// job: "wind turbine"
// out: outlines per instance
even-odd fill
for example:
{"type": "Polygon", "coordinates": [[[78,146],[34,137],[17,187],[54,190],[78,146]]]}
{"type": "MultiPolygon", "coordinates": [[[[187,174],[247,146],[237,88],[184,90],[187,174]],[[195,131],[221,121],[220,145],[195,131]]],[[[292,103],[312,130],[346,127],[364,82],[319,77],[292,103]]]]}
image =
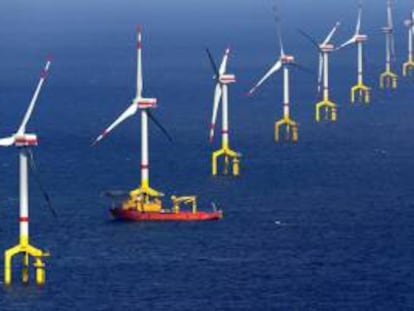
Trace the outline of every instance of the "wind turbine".
{"type": "Polygon", "coordinates": [[[358,101],[363,102],[367,104],[370,102],[370,89],[364,82],[363,75],[364,77],[363,71],[364,67],[363,60],[363,44],[367,41],[368,37],[367,35],[361,34],[362,5],[360,3],[358,11],[358,18],[355,32],[352,38],[340,46],[337,50],[339,50],[353,44],[357,44],[358,56],[358,81],[356,85],[352,87],[351,92],[351,102],[355,103],[358,94],[358,101]]]}
{"type": "Polygon", "coordinates": [[[408,29],[408,59],[403,65],[403,75],[404,77],[408,76],[409,73],[414,73],[414,60],[413,47],[414,27],[414,7],[411,12],[411,14],[410,19],[405,20],[404,24],[408,29]]]}
{"type": "Polygon", "coordinates": [[[393,25],[392,9],[392,5],[391,0],[387,0],[387,26],[383,27],[382,29],[385,35],[386,41],[386,67],[384,72],[380,76],[380,88],[388,88],[397,89],[397,82],[398,76],[392,70],[392,62],[395,55],[394,35],[393,34],[394,30],[393,25]]]}
{"type": "Polygon", "coordinates": [[[168,133],[152,114],[149,110],[157,107],[157,99],[143,97],[142,53],[142,34],[141,27],[137,27],[137,88],[136,95],[132,102],[124,112],[107,128],[106,128],[93,144],[94,145],[100,141],[119,125],[127,119],[139,113],[141,116],[141,164],[140,168],[141,172],[141,186],[129,192],[130,197],[124,206],[126,208],[134,208],[141,212],[158,211],[162,208],[160,199],[164,194],[150,187],[149,180],[149,145],[148,118],[166,135],[169,140],[172,140],[168,133]]]}
{"type": "Polygon", "coordinates": [[[324,112],[324,119],[328,121],[337,121],[337,106],[334,102],[330,100],[329,83],[329,55],[336,50],[335,49],[333,44],[330,41],[340,25],[338,21],[323,42],[319,44],[310,36],[304,32],[300,31],[308,40],[310,40],[317,49],[319,53],[319,64],[318,87],[318,94],[320,94],[322,81],[323,79],[323,96],[321,101],[316,104],[316,111],[315,118],[318,123],[321,119],[321,110],[325,111],[324,112]]]}
{"type": "Polygon", "coordinates": [[[240,173],[240,162],[241,154],[231,149],[229,143],[229,128],[228,105],[228,86],[231,84],[236,82],[236,78],[234,74],[227,74],[227,65],[231,48],[227,48],[219,68],[217,68],[216,64],[209,50],[207,48],[207,53],[215,75],[216,84],[214,96],[213,110],[209,138],[211,143],[213,142],[218,111],[220,103],[222,107],[222,126],[221,145],[221,149],[213,152],[212,157],[212,175],[217,176],[218,158],[222,156],[224,157],[224,174],[228,174],[229,170],[230,161],[232,161],[232,168],[231,172],[233,176],[238,176],[240,173]]]}
{"type": "MultiPolygon", "coordinates": [[[[41,76],[29,106],[25,114],[22,122],[16,133],[9,137],[0,139],[0,146],[7,147],[14,146],[19,149],[20,168],[19,195],[19,202],[20,206],[19,213],[19,222],[20,234],[19,243],[15,246],[6,250],[4,260],[5,264],[4,269],[4,281],[5,285],[10,285],[12,280],[12,258],[19,254],[23,254],[22,277],[23,283],[29,283],[29,269],[30,259],[34,258],[35,276],[35,280],[38,285],[43,285],[45,282],[45,265],[43,258],[49,256],[49,253],[42,250],[31,245],[29,241],[29,173],[29,165],[34,168],[32,155],[29,149],[27,149],[38,145],[37,134],[26,134],[26,128],[36,104],[39,95],[47,76],[52,60],[48,60],[41,74],[41,76]]],[[[48,200],[48,196],[44,193],[46,199],[48,200]]]]}
{"type": "Polygon", "coordinates": [[[290,70],[291,66],[297,66],[294,56],[285,54],[281,35],[278,28],[278,33],[280,48],[280,54],[279,58],[276,62],[268,71],[259,81],[248,93],[248,95],[252,95],[260,86],[274,74],[283,69],[283,118],[279,120],[275,123],[275,140],[278,141],[280,140],[280,133],[282,128],[285,127],[285,137],[286,141],[297,142],[298,138],[298,124],[290,118],[290,70]]]}

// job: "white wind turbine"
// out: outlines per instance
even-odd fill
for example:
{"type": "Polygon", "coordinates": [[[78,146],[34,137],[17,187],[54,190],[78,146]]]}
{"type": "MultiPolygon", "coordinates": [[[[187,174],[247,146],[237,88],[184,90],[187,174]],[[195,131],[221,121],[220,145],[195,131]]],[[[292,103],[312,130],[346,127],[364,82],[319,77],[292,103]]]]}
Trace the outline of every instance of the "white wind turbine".
{"type": "Polygon", "coordinates": [[[219,68],[217,68],[216,64],[209,50],[207,48],[207,53],[215,75],[216,84],[214,96],[212,119],[210,126],[210,131],[209,138],[211,143],[213,142],[215,131],[217,117],[220,104],[221,102],[222,110],[222,123],[221,148],[213,152],[212,157],[212,175],[217,176],[218,158],[222,156],[224,157],[224,173],[227,174],[229,170],[230,161],[232,161],[232,173],[234,176],[238,176],[240,172],[240,162],[241,154],[231,149],[229,142],[229,114],[228,85],[236,82],[236,78],[234,74],[227,74],[227,66],[230,53],[230,48],[227,48],[219,68]]]}
{"type": "Polygon", "coordinates": [[[259,87],[273,75],[279,71],[283,69],[283,118],[279,120],[275,123],[275,140],[278,141],[280,140],[280,136],[281,128],[285,125],[285,138],[288,142],[290,140],[294,142],[298,141],[298,124],[290,118],[290,70],[291,66],[296,66],[300,68],[295,62],[295,58],[291,55],[285,54],[282,40],[281,35],[279,30],[278,32],[279,41],[280,47],[280,55],[278,59],[274,64],[267,72],[259,81],[248,93],[248,95],[252,95],[259,87]]]}
{"type": "Polygon", "coordinates": [[[334,102],[330,100],[329,77],[329,55],[336,50],[331,42],[333,36],[337,30],[340,25],[340,22],[337,22],[336,24],[322,43],[318,44],[313,38],[304,32],[300,31],[304,36],[310,40],[317,49],[319,53],[319,64],[318,87],[318,95],[321,90],[321,85],[323,81],[323,96],[322,101],[316,104],[316,113],[315,118],[318,123],[321,119],[321,110],[323,109],[325,113],[325,119],[331,121],[336,121],[337,117],[337,106],[334,102]]]}
{"type": "Polygon", "coordinates": [[[383,27],[382,29],[385,35],[386,41],[386,67],[384,72],[380,76],[380,88],[388,88],[397,89],[397,82],[398,76],[393,72],[392,67],[393,58],[395,57],[394,31],[392,11],[392,5],[391,0],[387,0],[387,26],[383,27]]]}
{"type": "Polygon", "coordinates": [[[137,86],[136,95],[132,102],[124,112],[107,128],[103,132],[95,141],[93,144],[94,145],[100,141],[113,130],[124,121],[138,113],[140,113],[141,119],[141,163],[140,167],[141,175],[141,183],[140,187],[130,192],[131,202],[132,202],[138,198],[141,202],[147,204],[153,202],[154,199],[164,196],[164,194],[151,188],[149,184],[149,144],[148,119],[151,119],[161,130],[167,137],[170,141],[172,139],[167,132],[151,113],[150,110],[157,107],[157,98],[147,98],[143,96],[143,85],[142,62],[142,34],[141,27],[138,27],[137,32],[137,86]]]}
{"type": "Polygon", "coordinates": [[[358,101],[362,101],[365,103],[369,103],[370,99],[370,88],[365,84],[363,79],[364,75],[363,68],[364,70],[363,57],[363,44],[367,41],[368,37],[367,35],[361,34],[362,9],[362,6],[360,3],[358,11],[358,18],[355,31],[353,37],[346,42],[341,45],[337,50],[344,48],[350,45],[356,44],[358,52],[358,80],[356,85],[352,87],[351,92],[351,102],[354,103],[358,94],[358,101]]]}
{"type": "MultiPolygon", "coordinates": [[[[31,245],[29,241],[29,165],[34,168],[32,155],[28,148],[38,145],[37,134],[26,134],[26,128],[34,109],[41,90],[46,79],[52,60],[48,60],[41,74],[41,76],[30,103],[22,122],[16,133],[9,137],[0,139],[0,146],[7,147],[14,146],[19,149],[20,172],[19,189],[19,228],[20,233],[19,244],[9,249],[5,252],[4,283],[8,286],[12,280],[12,269],[11,262],[13,257],[18,254],[23,254],[22,279],[23,283],[29,282],[29,270],[30,258],[34,258],[34,262],[36,282],[39,286],[45,284],[45,266],[43,258],[50,254],[41,250],[31,245]]],[[[43,193],[48,203],[50,203],[47,194],[43,193]]]]}
{"type": "Polygon", "coordinates": [[[403,64],[403,76],[408,76],[411,72],[411,75],[414,71],[414,59],[413,48],[414,28],[414,8],[413,8],[410,15],[410,19],[405,20],[404,23],[405,25],[408,29],[408,57],[407,61],[403,64]]]}

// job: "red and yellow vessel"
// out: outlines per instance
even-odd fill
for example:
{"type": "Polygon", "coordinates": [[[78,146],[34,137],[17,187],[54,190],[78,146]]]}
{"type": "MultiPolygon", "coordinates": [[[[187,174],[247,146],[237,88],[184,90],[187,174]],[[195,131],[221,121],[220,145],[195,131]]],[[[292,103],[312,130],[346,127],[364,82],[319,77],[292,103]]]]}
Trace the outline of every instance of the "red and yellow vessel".
{"type": "Polygon", "coordinates": [[[217,210],[214,205],[211,211],[199,211],[197,207],[197,199],[195,196],[171,197],[172,204],[172,208],[162,208],[162,201],[158,198],[151,198],[147,196],[142,192],[137,195],[134,191],[130,193],[130,197],[118,205],[114,204],[110,211],[113,217],[118,220],[127,221],[201,221],[218,220],[224,217],[221,210],[217,210]],[[189,209],[187,210],[182,210],[185,204],[189,209]]]}

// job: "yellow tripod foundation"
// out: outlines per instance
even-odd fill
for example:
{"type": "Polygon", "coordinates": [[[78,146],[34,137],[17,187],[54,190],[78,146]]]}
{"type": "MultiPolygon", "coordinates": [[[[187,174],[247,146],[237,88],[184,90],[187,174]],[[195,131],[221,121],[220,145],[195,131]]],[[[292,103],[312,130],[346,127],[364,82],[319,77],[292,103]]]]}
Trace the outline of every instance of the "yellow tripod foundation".
{"type": "Polygon", "coordinates": [[[22,282],[25,284],[29,284],[30,275],[29,270],[30,268],[31,258],[35,269],[35,281],[37,285],[44,285],[46,277],[45,268],[45,264],[42,258],[50,256],[50,254],[39,249],[29,244],[27,237],[22,237],[19,244],[7,250],[4,258],[5,262],[4,275],[4,282],[6,286],[10,285],[12,281],[12,259],[18,255],[22,255],[23,263],[21,273],[22,282]]]}
{"type": "Polygon", "coordinates": [[[316,121],[319,122],[323,119],[323,120],[335,122],[337,119],[337,105],[328,99],[324,99],[324,100],[316,104],[316,121]]]}
{"type": "Polygon", "coordinates": [[[230,149],[228,145],[224,144],[222,148],[212,153],[212,175],[215,176],[218,174],[218,164],[219,158],[223,157],[224,162],[223,167],[223,174],[226,175],[230,174],[234,176],[240,176],[240,158],[241,158],[240,154],[230,149]]]}
{"type": "Polygon", "coordinates": [[[129,198],[122,203],[122,208],[127,210],[134,209],[140,212],[157,212],[161,211],[162,207],[162,203],[161,198],[165,195],[157,190],[152,189],[149,185],[148,181],[143,181],[140,187],[129,192],[129,198]]]}
{"type": "Polygon", "coordinates": [[[298,140],[298,127],[297,123],[288,117],[284,117],[284,118],[280,120],[275,123],[275,141],[278,142],[280,141],[281,134],[284,130],[285,137],[285,141],[297,142],[298,140]]]}
{"type": "Polygon", "coordinates": [[[358,84],[351,88],[351,102],[354,103],[357,101],[363,103],[368,104],[370,101],[370,93],[371,89],[362,83],[358,83],[358,84]]]}
{"type": "Polygon", "coordinates": [[[380,88],[383,89],[396,89],[397,87],[397,82],[398,76],[394,73],[389,70],[388,70],[381,74],[380,79],[380,88]]]}

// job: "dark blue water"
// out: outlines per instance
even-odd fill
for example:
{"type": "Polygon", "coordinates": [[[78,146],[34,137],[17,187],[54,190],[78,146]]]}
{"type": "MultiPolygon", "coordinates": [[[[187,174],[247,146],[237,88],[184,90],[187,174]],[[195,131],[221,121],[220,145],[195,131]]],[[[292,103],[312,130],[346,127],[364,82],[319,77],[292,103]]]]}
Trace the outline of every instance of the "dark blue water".
{"type": "MultiPolygon", "coordinates": [[[[281,114],[281,78],[276,76],[251,99],[243,95],[276,58],[278,49],[270,1],[212,1],[200,4],[189,1],[150,1],[120,1],[63,1],[5,1],[0,4],[0,134],[6,136],[13,132],[22,118],[46,55],[51,52],[55,56],[51,74],[28,128],[39,134],[40,144],[35,154],[45,184],[50,192],[59,215],[56,220],[47,210],[35,185],[31,185],[31,236],[33,244],[52,252],[47,268],[47,285],[41,289],[15,285],[0,291],[0,310],[208,310],[414,310],[414,226],[414,141],[413,82],[402,81],[397,92],[390,94],[377,92],[377,79],[384,55],[383,38],[378,29],[386,23],[382,1],[369,1],[364,27],[370,35],[368,79],[374,88],[374,103],[368,107],[351,106],[348,99],[349,87],[355,80],[355,50],[351,48],[332,56],[332,97],[340,106],[337,124],[316,124],[313,120],[315,97],[315,77],[298,72],[293,73],[292,115],[300,124],[300,143],[293,146],[273,143],[273,123],[281,114]],[[155,128],[151,128],[151,184],[167,194],[198,194],[201,206],[208,207],[213,200],[225,211],[223,221],[208,223],[125,224],[111,221],[108,211],[109,202],[100,195],[107,189],[131,189],[139,184],[139,118],[132,118],[98,146],[90,149],[90,141],[129,104],[135,92],[135,25],[144,24],[144,74],[146,95],[158,97],[160,102],[156,114],[175,138],[175,144],[169,144],[155,128]],[[229,42],[234,47],[229,69],[237,74],[239,83],[231,89],[231,144],[244,155],[241,178],[210,178],[210,147],[207,141],[213,86],[209,64],[203,49],[208,45],[218,59],[229,42]]],[[[355,4],[319,0],[283,2],[286,49],[292,52],[303,65],[316,69],[317,54],[296,31],[298,27],[306,29],[321,40],[339,17],[345,22],[335,42],[346,40],[353,30],[356,16],[355,4]]],[[[17,242],[18,187],[16,150],[2,149],[0,157],[0,251],[17,242]]],[[[406,37],[402,21],[409,9],[408,4],[398,2],[396,10],[397,71],[406,54],[406,37]]]]}

